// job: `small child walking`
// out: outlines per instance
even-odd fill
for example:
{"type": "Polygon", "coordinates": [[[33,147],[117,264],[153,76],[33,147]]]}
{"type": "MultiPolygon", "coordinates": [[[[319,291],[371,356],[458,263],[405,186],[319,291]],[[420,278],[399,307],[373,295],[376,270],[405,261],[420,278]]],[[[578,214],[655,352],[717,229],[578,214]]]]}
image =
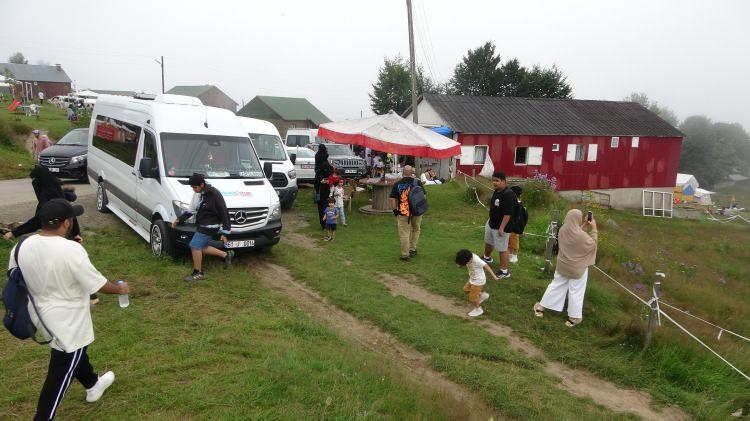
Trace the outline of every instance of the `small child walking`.
{"type": "Polygon", "coordinates": [[[338,183],[333,188],[331,192],[331,196],[335,201],[335,205],[339,210],[343,226],[347,226],[345,209],[344,208],[344,180],[340,179],[338,183]]]}
{"type": "Polygon", "coordinates": [[[489,273],[494,280],[499,280],[488,263],[477,255],[466,249],[462,249],[457,252],[455,259],[456,264],[460,267],[467,267],[469,274],[469,280],[464,286],[463,290],[468,295],[469,301],[475,306],[468,314],[469,317],[476,317],[482,315],[483,311],[481,304],[489,298],[489,294],[483,291],[486,280],[485,272],[489,273]]]}
{"type": "MultiPolygon", "coordinates": [[[[516,233],[511,233],[510,235],[508,247],[509,257],[509,263],[518,263],[518,256],[520,248],[520,235],[516,233]]],[[[509,188],[515,193],[515,194],[519,203],[522,203],[521,196],[523,191],[521,186],[513,186],[509,188]]]]}
{"type": "Polygon", "coordinates": [[[325,221],[325,227],[327,236],[323,239],[326,241],[333,241],[335,237],[336,228],[337,224],[337,220],[339,216],[339,209],[335,206],[335,202],[334,198],[329,198],[327,204],[328,204],[327,208],[323,211],[322,221],[325,221]]]}

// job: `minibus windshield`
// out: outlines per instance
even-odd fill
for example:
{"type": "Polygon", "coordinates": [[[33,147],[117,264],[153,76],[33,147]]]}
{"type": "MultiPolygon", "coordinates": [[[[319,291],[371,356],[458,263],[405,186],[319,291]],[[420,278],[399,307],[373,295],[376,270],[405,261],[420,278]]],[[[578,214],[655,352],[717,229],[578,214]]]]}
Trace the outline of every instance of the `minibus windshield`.
{"type": "Polygon", "coordinates": [[[249,136],[258,155],[261,160],[274,161],[286,161],[286,155],[283,144],[278,136],[263,134],[249,133],[249,136]]]}
{"type": "Polygon", "coordinates": [[[167,177],[188,177],[196,173],[201,173],[207,178],[264,178],[263,171],[247,137],[240,137],[171,133],[160,133],[164,161],[167,177]]]}

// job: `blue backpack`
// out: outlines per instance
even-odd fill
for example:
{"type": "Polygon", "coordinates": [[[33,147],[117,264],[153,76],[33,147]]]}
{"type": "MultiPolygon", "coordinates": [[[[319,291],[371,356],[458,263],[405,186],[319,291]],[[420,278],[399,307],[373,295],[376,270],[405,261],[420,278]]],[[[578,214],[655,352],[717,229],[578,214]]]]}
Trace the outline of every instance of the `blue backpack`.
{"type": "Polygon", "coordinates": [[[2,299],[5,310],[5,314],[3,318],[3,323],[7,330],[14,336],[23,340],[30,338],[40,344],[47,344],[53,340],[41,341],[36,338],[37,327],[33,324],[28,308],[28,302],[30,300],[39,320],[46,331],[54,338],[54,336],[41,319],[33,297],[28,290],[27,286],[18,262],[19,251],[24,240],[21,240],[16,246],[14,253],[16,267],[8,270],[8,281],[2,292],[2,299]]]}
{"type": "Polygon", "coordinates": [[[410,211],[411,215],[420,216],[426,213],[429,208],[424,188],[420,185],[417,179],[414,179],[413,185],[410,188],[408,195],[408,199],[410,211]]]}

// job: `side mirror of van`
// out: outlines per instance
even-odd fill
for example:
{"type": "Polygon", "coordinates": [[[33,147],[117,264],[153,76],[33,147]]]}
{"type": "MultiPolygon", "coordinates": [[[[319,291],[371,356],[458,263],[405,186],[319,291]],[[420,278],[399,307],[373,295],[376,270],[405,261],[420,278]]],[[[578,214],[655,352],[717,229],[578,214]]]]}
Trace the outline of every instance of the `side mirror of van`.
{"type": "Polygon", "coordinates": [[[266,178],[270,180],[272,177],[273,171],[273,167],[272,163],[269,162],[265,162],[263,166],[263,171],[266,178]]]}
{"type": "Polygon", "coordinates": [[[154,171],[151,158],[142,158],[139,163],[139,171],[142,177],[147,178],[157,178],[157,173],[154,171]]]}
{"type": "Polygon", "coordinates": [[[296,164],[296,159],[297,157],[295,153],[290,153],[289,156],[290,160],[293,165],[296,164]]]}

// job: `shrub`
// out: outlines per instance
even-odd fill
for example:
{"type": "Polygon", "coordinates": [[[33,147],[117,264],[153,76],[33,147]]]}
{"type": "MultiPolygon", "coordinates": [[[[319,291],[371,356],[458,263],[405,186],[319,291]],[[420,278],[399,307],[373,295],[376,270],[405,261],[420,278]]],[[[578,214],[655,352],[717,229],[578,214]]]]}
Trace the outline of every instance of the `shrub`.
{"type": "Polygon", "coordinates": [[[4,120],[0,120],[0,144],[6,146],[12,146],[12,133],[10,128],[4,120]]]}
{"type": "Polygon", "coordinates": [[[523,193],[522,198],[524,202],[528,207],[537,208],[546,208],[553,204],[556,200],[555,190],[552,184],[547,180],[534,178],[523,186],[523,193]]]}
{"type": "Polygon", "coordinates": [[[22,121],[10,121],[9,126],[11,131],[16,135],[27,135],[32,132],[33,128],[26,123],[22,121]]]}

